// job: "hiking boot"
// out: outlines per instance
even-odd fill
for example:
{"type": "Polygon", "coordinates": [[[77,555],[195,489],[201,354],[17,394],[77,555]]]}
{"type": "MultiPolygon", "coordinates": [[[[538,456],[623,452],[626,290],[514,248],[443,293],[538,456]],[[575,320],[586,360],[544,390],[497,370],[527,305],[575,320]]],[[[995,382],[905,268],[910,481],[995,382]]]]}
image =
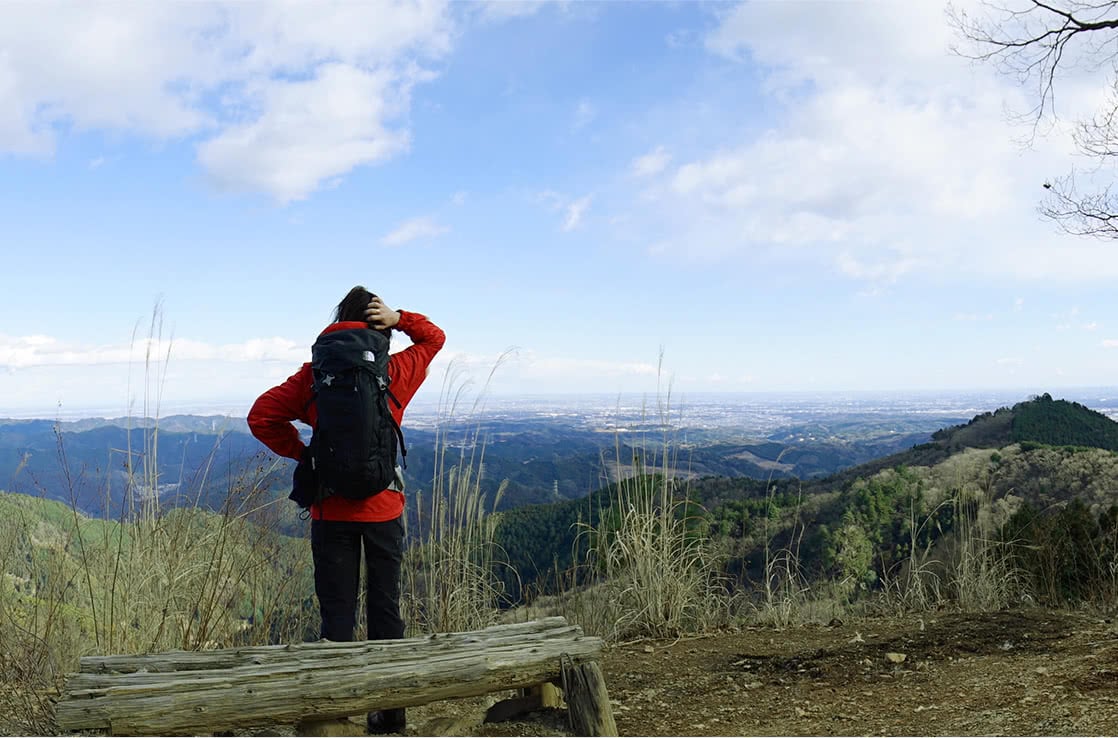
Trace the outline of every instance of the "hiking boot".
{"type": "Polygon", "coordinates": [[[406,711],[404,708],[376,711],[367,714],[367,733],[371,735],[382,735],[396,733],[403,733],[406,727],[406,711]]]}

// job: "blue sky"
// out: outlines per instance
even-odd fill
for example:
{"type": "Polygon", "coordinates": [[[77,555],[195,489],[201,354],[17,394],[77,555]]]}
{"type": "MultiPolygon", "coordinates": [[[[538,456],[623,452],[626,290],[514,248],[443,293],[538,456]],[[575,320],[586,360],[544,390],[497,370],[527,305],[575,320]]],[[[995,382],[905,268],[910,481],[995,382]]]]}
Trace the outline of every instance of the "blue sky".
{"type": "Polygon", "coordinates": [[[504,350],[518,349],[495,376],[495,394],[655,391],[660,351],[677,392],[1052,388],[1113,385],[1118,374],[1118,246],[1065,236],[1035,213],[1042,183],[1074,166],[1067,123],[1097,104],[1105,81],[1086,74],[1061,81],[1063,122],[1027,147],[1006,112],[1028,109],[1027,89],[948,53],[952,38],[941,2],[722,3],[6,4],[0,36],[0,229],[5,276],[0,294],[0,416],[138,410],[159,376],[163,410],[245,409],[258,393],[295,371],[341,295],[358,282],[381,294],[390,305],[427,313],[449,337],[422,397],[435,401],[449,364],[481,380],[504,350]],[[153,355],[169,359],[144,375],[154,305],[162,306],[153,355]]]}

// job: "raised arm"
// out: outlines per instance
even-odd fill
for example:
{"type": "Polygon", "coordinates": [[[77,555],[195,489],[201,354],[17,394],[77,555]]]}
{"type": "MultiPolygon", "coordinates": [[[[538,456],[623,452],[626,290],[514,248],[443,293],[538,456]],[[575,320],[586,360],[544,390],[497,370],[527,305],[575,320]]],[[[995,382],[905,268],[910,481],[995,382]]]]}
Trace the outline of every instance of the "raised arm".
{"type": "Polygon", "coordinates": [[[257,399],[250,410],[247,419],[252,434],[277,455],[300,460],[305,447],[293,422],[297,420],[310,424],[308,404],[311,396],[311,385],[309,365],[304,365],[298,372],[279,385],[268,390],[257,399]]]}
{"type": "Polygon", "coordinates": [[[375,328],[394,328],[406,334],[414,344],[391,357],[390,368],[393,383],[391,389],[399,401],[406,405],[425,378],[430,364],[445,343],[445,333],[424,315],[415,312],[391,310],[379,297],[374,297],[366,312],[366,319],[375,328]]]}

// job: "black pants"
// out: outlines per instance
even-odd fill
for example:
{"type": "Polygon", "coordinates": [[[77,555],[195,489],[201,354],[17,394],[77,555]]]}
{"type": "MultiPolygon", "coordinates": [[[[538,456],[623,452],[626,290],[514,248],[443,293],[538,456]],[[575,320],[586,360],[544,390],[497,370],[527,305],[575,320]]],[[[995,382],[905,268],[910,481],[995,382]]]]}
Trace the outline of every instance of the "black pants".
{"type": "Polygon", "coordinates": [[[354,635],[362,553],[364,549],[367,580],[367,639],[372,640],[403,638],[405,628],[399,610],[403,531],[402,517],[395,520],[384,522],[353,522],[312,520],[311,537],[316,592],[319,602],[322,622],[321,637],[334,641],[353,641],[354,635]]]}

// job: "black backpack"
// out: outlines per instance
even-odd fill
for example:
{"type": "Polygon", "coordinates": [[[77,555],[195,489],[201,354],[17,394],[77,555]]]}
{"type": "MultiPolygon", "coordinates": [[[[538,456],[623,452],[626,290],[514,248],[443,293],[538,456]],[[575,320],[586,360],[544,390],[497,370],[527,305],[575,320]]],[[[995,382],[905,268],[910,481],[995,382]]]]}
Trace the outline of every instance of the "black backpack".
{"type": "Polygon", "coordinates": [[[389,356],[389,338],[381,332],[366,328],[333,331],[320,336],[312,346],[313,402],[317,403],[317,422],[310,442],[308,458],[313,475],[314,496],[304,507],[332,494],[352,499],[367,498],[389,488],[402,490],[402,479],[396,462],[398,450],[403,455],[406,469],[406,451],[401,430],[389,410],[388,401],[401,405],[389,390],[390,378],[387,372],[389,356]]]}

